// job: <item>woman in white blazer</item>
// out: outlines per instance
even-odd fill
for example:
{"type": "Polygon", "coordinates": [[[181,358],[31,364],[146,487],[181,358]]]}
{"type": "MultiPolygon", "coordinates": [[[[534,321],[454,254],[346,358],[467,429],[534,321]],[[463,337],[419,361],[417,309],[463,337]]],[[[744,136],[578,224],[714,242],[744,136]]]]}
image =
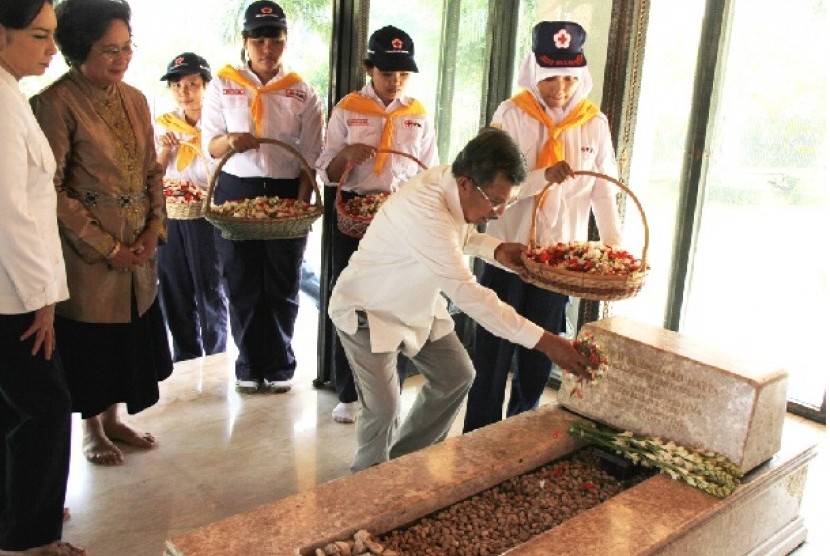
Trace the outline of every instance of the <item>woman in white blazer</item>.
{"type": "Polygon", "coordinates": [[[52,182],[56,164],[49,145],[17,83],[22,77],[43,74],[57,50],[53,39],[56,20],[51,0],[0,0],[0,104],[5,108],[0,133],[0,247],[0,423],[0,473],[4,478],[0,483],[0,553],[53,554],[59,556],[86,553],[81,549],[60,541],[70,454],[71,402],[57,350],[53,324],[55,304],[69,297],[57,226],[56,193],[52,182]]]}

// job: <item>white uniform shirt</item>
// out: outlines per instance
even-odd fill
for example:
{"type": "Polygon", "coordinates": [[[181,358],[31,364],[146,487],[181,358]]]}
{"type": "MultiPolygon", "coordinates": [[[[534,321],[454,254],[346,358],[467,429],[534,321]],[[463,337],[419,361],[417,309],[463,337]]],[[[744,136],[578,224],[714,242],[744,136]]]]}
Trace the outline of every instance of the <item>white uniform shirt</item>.
{"type": "MultiPolygon", "coordinates": [[[[609,181],[587,176],[577,176],[553,187],[548,193],[537,221],[537,241],[542,245],[550,245],[560,241],[585,240],[587,235],[589,212],[593,209],[601,239],[607,243],[615,245],[620,243],[621,235],[615,196],[619,189],[609,181]]],[[[564,147],[564,158],[574,170],[590,170],[617,178],[618,174],[607,118],[602,113],[580,126],[565,130],[560,137],[564,147]]],[[[527,243],[536,194],[545,187],[544,169],[530,171],[520,191],[521,201],[509,208],[501,218],[488,224],[486,232],[507,242],[527,243]]],[[[493,117],[492,124],[503,129],[515,140],[526,159],[529,170],[536,167],[538,150],[548,139],[547,129],[539,122],[528,115],[510,99],[500,105],[493,117]]]]}
{"type": "MultiPolygon", "coordinates": [[[[331,162],[346,146],[358,143],[379,147],[386,116],[368,115],[335,107],[328,122],[325,144],[316,166],[325,183],[332,185],[326,170],[331,162]]],[[[362,194],[385,191],[394,192],[406,181],[421,170],[420,166],[410,159],[401,155],[389,154],[380,176],[374,173],[375,158],[354,167],[342,189],[362,194]]],[[[432,123],[426,115],[422,116],[407,115],[393,118],[394,131],[391,149],[410,154],[429,167],[438,163],[435,133],[432,123]]],[[[385,107],[385,112],[389,113],[404,106],[409,106],[414,100],[403,95],[385,107]]],[[[372,83],[367,83],[359,93],[374,100],[382,108],[384,104],[374,91],[372,83]]]]}
{"type": "Polygon", "coordinates": [[[488,235],[480,233],[464,219],[456,181],[449,166],[438,166],[415,176],[382,205],[334,288],[329,305],[329,316],[339,329],[352,335],[357,329],[356,311],[366,311],[373,353],[393,352],[403,343],[403,353],[414,356],[429,339],[436,340],[452,332],[453,322],[446,308],[446,302],[439,293],[444,292],[456,306],[492,333],[529,348],[537,344],[543,333],[543,329],[522,317],[510,306],[500,301],[493,291],[480,285],[470,270],[465,254],[493,260],[496,247],[502,242],[488,235]]]}
{"type": "Polygon", "coordinates": [[[0,126],[0,168],[4,169],[0,175],[0,314],[8,315],[27,313],[69,298],[65,268],[58,232],[57,215],[57,198],[53,180],[56,167],[55,160],[49,144],[34,116],[27,100],[20,90],[17,80],[0,66],[0,103],[4,112],[0,126]]]}
{"type": "MultiPolygon", "coordinates": [[[[204,156],[197,155],[190,164],[181,171],[178,170],[176,161],[179,149],[182,148],[189,149],[189,147],[176,146],[171,151],[170,159],[165,170],[165,177],[177,179],[189,180],[204,189],[207,189],[209,173],[216,161],[203,150],[204,156]]],[[[156,151],[159,151],[159,138],[172,131],[158,123],[154,123],[156,151]]],[[[173,133],[181,143],[185,143],[192,139],[192,135],[176,132],[173,133]]],[[[183,110],[176,110],[174,113],[183,120],[185,116],[183,110]]],[[[201,123],[200,121],[195,124],[195,128],[200,129],[201,123]]]]}
{"type": "MultiPolygon", "coordinates": [[[[322,105],[314,90],[303,81],[287,88],[262,95],[263,113],[262,138],[276,139],[295,147],[312,169],[321,151],[323,132],[322,105]]],[[[256,135],[256,129],[250,107],[253,95],[248,89],[230,80],[214,77],[208,85],[205,95],[202,113],[202,129],[203,151],[209,157],[208,146],[212,138],[231,132],[247,132],[256,135]]],[[[233,155],[221,169],[227,173],[240,177],[265,177],[279,179],[291,179],[300,176],[300,164],[294,155],[277,145],[263,144],[259,149],[233,155]]],[[[236,68],[253,83],[262,85],[258,77],[245,65],[236,68]]],[[[279,72],[269,83],[282,79],[287,74],[282,67],[279,72]]]]}

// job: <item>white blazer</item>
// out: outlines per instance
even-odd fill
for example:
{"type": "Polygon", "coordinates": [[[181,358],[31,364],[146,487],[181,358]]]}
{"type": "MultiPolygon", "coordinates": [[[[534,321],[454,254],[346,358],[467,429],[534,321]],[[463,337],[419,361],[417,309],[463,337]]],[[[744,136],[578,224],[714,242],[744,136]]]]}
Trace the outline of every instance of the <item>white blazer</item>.
{"type": "Polygon", "coordinates": [[[0,314],[12,315],[30,312],[69,298],[64,262],[58,232],[56,207],[57,197],[53,181],[56,165],[50,146],[15,78],[4,69],[0,67],[0,106],[4,106],[4,114],[0,124],[0,213],[0,314]]]}

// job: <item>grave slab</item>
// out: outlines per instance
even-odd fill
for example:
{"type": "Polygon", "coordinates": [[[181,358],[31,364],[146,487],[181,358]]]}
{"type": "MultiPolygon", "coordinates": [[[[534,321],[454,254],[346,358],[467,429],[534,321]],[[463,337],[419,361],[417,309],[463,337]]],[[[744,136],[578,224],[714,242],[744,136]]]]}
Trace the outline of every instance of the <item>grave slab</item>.
{"type": "MultiPolygon", "coordinates": [[[[540,408],[369,469],[225,519],[168,540],[164,556],[288,556],[313,554],[313,549],[332,541],[348,538],[361,528],[377,535],[409,523],[515,476],[579,449],[583,445],[566,432],[578,416],[551,403],[540,408]]],[[[657,475],[509,551],[509,556],[548,556],[552,555],[605,556],[609,554],[691,556],[762,554],[787,554],[807,537],[799,513],[808,463],[815,455],[815,444],[808,435],[793,433],[777,456],[748,475],[732,496],[722,500],[664,476],[657,475]],[[763,552],[771,545],[778,547],[779,552],[763,552]]]]}

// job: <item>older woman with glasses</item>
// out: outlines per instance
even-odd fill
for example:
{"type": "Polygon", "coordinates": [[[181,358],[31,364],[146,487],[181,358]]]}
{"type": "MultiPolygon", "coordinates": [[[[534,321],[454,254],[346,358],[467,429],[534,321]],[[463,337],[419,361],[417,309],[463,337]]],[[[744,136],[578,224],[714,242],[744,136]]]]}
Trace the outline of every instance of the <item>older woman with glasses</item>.
{"type": "Polygon", "coordinates": [[[56,41],[71,70],[31,100],[34,111],[51,145],[57,164],[54,183],[58,191],[58,217],[71,299],[56,306],[56,331],[61,340],[62,356],[73,401],[73,410],[80,412],[84,421],[83,452],[90,462],[107,465],[121,464],[124,456],[114,441],[147,450],[156,444],[152,434],[137,432],[119,419],[118,404],[124,402],[131,415],[157,403],[159,395],[158,382],[171,375],[172,365],[164,323],[157,299],[156,247],[166,234],[162,173],[154,148],[154,132],[147,101],[139,91],[121,82],[133,56],[129,5],[123,0],[66,0],[57,6],[56,41]]]}
{"type": "MultiPolygon", "coordinates": [[[[578,23],[564,21],[544,21],[534,26],[532,52],[528,53],[519,71],[518,83],[525,90],[501,104],[494,115],[492,125],[503,129],[518,143],[532,171],[520,189],[513,207],[501,206],[503,217],[487,226],[487,233],[506,241],[527,242],[535,197],[548,182],[563,183],[548,195],[538,217],[539,240],[542,245],[584,239],[587,235],[589,214],[593,211],[602,239],[609,244],[619,243],[621,232],[616,216],[615,189],[610,183],[587,176],[574,177],[572,169],[597,171],[616,178],[618,172],[607,119],[587,97],[593,86],[583,50],[586,33],[578,23]]],[[[551,362],[539,353],[493,335],[483,328],[477,328],[474,357],[476,376],[469,394],[464,427],[466,433],[502,419],[507,375],[513,370],[511,390],[506,412],[508,417],[536,407],[550,376],[551,362]]],[[[564,333],[567,296],[551,292],[525,282],[517,274],[497,265],[487,264],[481,278],[482,284],[491,288],[522,315],[551,333],[564,333]]]]}

